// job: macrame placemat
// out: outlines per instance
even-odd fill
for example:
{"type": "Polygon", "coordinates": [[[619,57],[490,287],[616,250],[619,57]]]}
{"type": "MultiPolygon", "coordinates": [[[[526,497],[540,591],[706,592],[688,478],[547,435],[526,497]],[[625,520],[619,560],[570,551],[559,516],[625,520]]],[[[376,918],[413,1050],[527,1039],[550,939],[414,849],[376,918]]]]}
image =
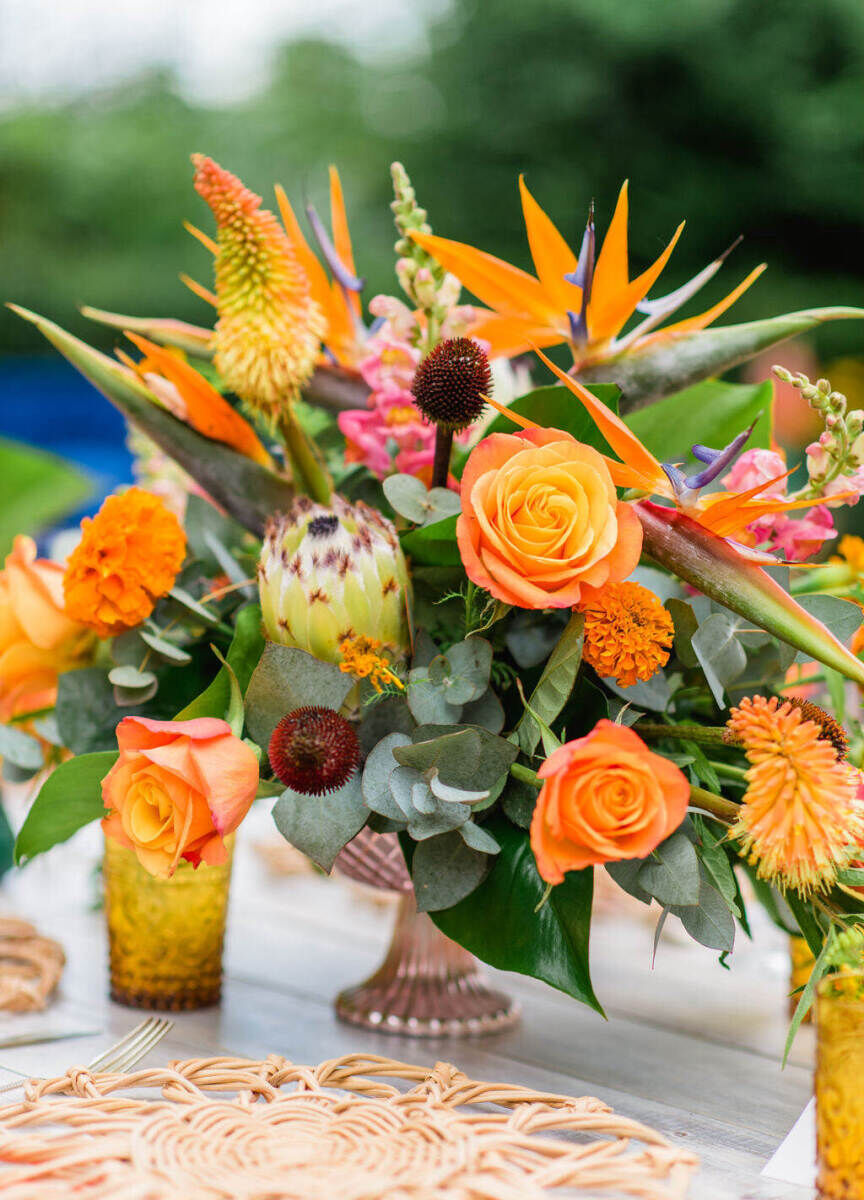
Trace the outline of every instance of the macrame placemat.
{"type": "Polygon", "coordinates": [[[616,1114],[599,1100],[540,1093],[517,1086],[474,1081],[449,1064],[439,1063],[431,1069],[358,1053],[308,1067],[274,1056],[262,1061],[228,1058],[186,1060],[127,1074],[91,1074],[81,1067],[50,1081],[28,1081],[25,1100],[0,1108],[0,1192],[9,1200],[67,1200],[73,1195],[95,1200],[373,1200],[544,1200],[549,1194],[672,1200],[684,1197],[697,1160],[653,1130],[616,1114]]]}
{"type": "Polygon", "coordinates": [[[39,935],[34,926],[17,918],[0,918],[0,1010],[15,1012],[37,1011],[44,1009],[61,976],[65,962],[64,952],[56,941],[39,935]]]}

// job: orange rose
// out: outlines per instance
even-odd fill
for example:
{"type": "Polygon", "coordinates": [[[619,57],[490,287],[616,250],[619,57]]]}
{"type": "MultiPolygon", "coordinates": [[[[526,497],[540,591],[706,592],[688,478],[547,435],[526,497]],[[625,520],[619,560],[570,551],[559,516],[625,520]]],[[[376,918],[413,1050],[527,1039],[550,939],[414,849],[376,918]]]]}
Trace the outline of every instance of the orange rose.
{"type": "Polygon", "coordinates": [[[153,875],[164,877],[172,875],[181,857],[197,866],[201,861],[213,865],[227,861],[223,838],[238,828],[255,797],[258,780],[258,761],[252,749],[233,734],[227,722],[209,717],[186,721],[161,721],[129,715],[116,728],[120,756],[102,783],[103,801],[110,814],[102,821],[105,834],[134,850],[141,864],[153,875]]]}
{"type": "Polygon", "coordinates": [[[620,502],[602,454],[558,429],[533,429],[515,434],[492,434],[481,442],[470,455],[461,482],[462,513],[457,521],[457,538],[462,561],[469,578],[501,601],[523,608],[571,607],[580,601],[584,589],[624,580],[637,566],[642,546],[642,527],[630,504],[620,502]]]}
{"type": "Polygon", "coordinates": [[[668,760],[650,750],[633,730],[602,718],[588,735],[565,744],[550,755],[537,774],[544,780],[531,823],[530,839],[540,875],[550,884],[562,883],[565,872],[620,859],[644,858],[682,823],[688,806],[691,787],[681,770],[668,760]]]}
{"type": "Polygon", "coordinates": [[[0,574],[0,723],[53,706],[56,700],[58,674],[83,664],[94,640],[90,631],[64,614],[63,569],[59,564],[36,557],[36,545],[30,537],[18,536],[0,574]]]}

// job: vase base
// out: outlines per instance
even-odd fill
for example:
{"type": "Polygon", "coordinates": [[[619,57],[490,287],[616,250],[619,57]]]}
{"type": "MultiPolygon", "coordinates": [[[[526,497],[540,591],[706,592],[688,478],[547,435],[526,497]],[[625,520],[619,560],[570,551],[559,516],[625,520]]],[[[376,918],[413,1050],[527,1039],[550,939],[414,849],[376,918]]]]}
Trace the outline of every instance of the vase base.
{"type": "Polygon", "coordinates": [[[122,988],[112,983],[110,990],[110,997],[113,1002],[128,1008],[162,1012],[186,1012],[217,1006],[221,999],[221,988],[206,990],[187,991],[174,994],[158,994],[146,991],[122,988]]]}
{"type": "Polygon", "coordinates": [[[335,1008],[339,1019],[350,1024],[388,1034],[423,1038],[484,1036],[512,1028],[520,1019],[519,1006],[510,997],[488,986],[478,973],[449,981],[414,979],[397,980],[384,988],[373,980],[344,991],[337,996],[335,1008]]]}

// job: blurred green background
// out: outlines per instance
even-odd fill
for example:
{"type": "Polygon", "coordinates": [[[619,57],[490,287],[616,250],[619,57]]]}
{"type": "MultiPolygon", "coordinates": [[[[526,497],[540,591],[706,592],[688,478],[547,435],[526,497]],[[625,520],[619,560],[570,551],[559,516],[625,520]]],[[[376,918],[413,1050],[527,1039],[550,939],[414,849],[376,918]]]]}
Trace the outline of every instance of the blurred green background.
{"type": "MultiPolygon", "coordinates": [[[[272,183],[282,182],[293,201],[326,204],[326,166],[335,161],[343,176],[359,268],[368,280],[368,294],[394,289],[388,163],[403,160],[437,231],[530,266],[516,189],[519,171],[568,237],[578,242],[589,201],[596,198],[599,231],[606,227],[621,180],[631,180],[631,256],[639,269],[660,251],[682,216],[688,225],[661,283],[663,293],[682,282],[743,233],[744,241],[704,296],[704,308],[764,259],[770,269],[724,320],[742,320],[819,304],[864,304],[864,5],[857,0],[525,0],[464,0],[452,6],[416,6],[417,36],[389,47],[386,28],[360,50],[321,31],[285,42],[234,102],[207,101],[180,87],[173,68],[150,66],[110,86],[79,87],[69,98],[7,99],[0,113],[0,248],[4,294],[107,346],[115,339],[76,314],[80,302],[139,315],[165,314],[206,323],[211,311],[178,281],[181,270],[209,284],[209,255],[181,229],[184,216],[210,229],[209,213],[191,190],[190,152],[203,150],[273,202],[272,183]]],[[[123,430],[86,390],[73,391],[65,368],[45,368],[34,358],[46,350],[34,329],[4,312],[0,318],[0,432],[65,451],[99,469],[76,430],[50,420],[57,401],[66,417],[83,404],[89,439],[106,431],[115,450],[123,430]]],[[[864,354],[864,330],[852,321],[826,325],[811,347],[821,363],[864,354]]],[[[123,471],[119,458],[104,473],[123,471]]],[[[206,20],[195,36],[208,39],[206,20]]]]}

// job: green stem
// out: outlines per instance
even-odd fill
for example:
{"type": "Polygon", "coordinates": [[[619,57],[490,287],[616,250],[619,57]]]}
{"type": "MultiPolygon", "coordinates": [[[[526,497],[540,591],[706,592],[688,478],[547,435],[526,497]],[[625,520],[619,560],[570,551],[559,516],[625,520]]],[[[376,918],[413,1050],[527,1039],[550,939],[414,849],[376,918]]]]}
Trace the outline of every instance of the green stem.
{"type": "Polygon", "coordinates": [[[318,458],[308,437],[298,422],[291,406],[284,409],[279,419],[279,429],[292,470],[295,485],[298,491],[304,492],[317,502],[330,505],[333,490],[332,481],[323,463],[318,458]]]}
{"type": "Polygon", "coordinates": [[[728,764],[709,760],[711,766],[715,771],[717,775],[728,779],[747,783],[747,773],[745,769],[728,764]]]}
{"type": "Polygon", "coordinates": [[[736,744],[734,737],[726,727],[704,726],[696,723],[686,724],[668,724],[645,722],[639,721],[634,728],[641,737],[661,739],[665,738],[691,741],[697,744],[716,746],[727,746],[736,744]]]}
{"type": "Polygon", "coordinates": [[[695,786],[691,786],[690,793],[690,805],[708,813],[726,824],[733,824],[737,821],[740,811],[739,805],[716,794],[695,786]]]}
{"type": "Polygon", "coordinates": [[[529,784],[539,789],[543,786],[543,781],[539,779],[537,773],[530,768],[520,763],[513,763],[510,767],[510,774],[515,778],[521,781],[529,784]]]}

